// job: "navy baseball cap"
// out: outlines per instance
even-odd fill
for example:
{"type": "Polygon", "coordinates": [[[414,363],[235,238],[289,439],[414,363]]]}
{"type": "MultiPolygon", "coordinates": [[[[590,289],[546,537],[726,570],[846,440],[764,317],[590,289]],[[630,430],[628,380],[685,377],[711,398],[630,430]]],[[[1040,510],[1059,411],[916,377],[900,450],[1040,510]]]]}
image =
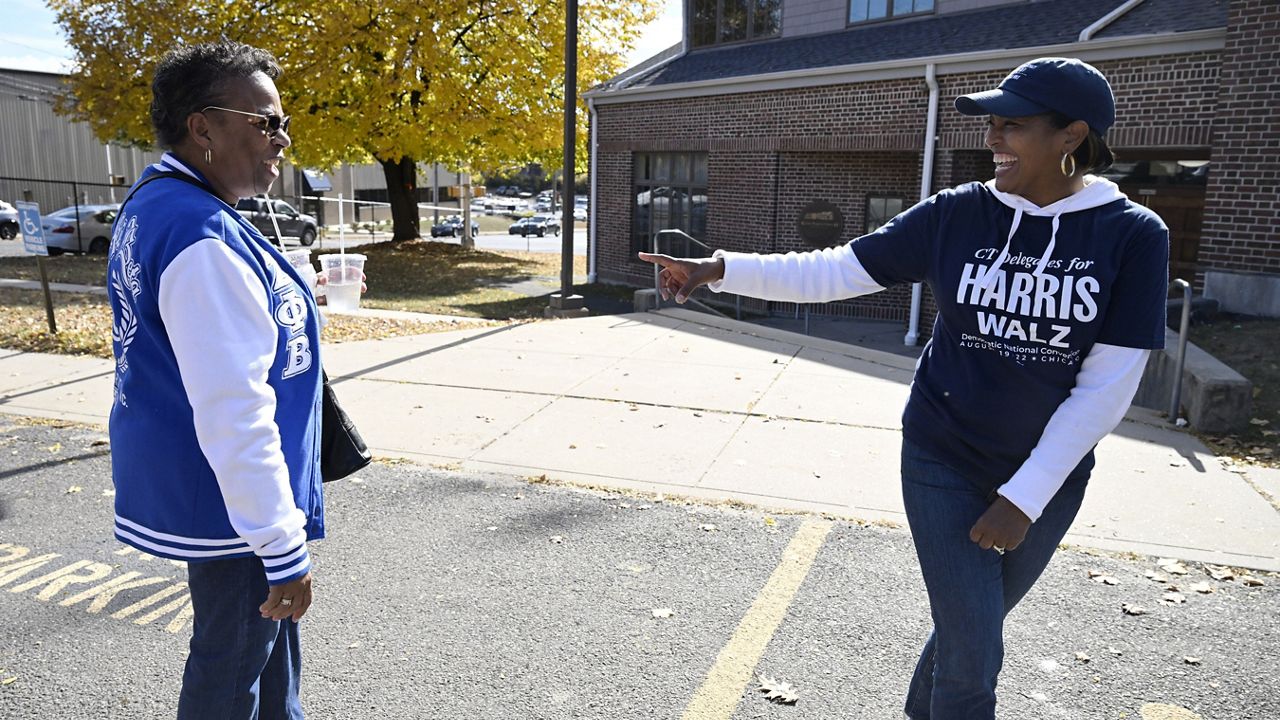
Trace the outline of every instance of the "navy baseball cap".
{"type": "Polygon", "coordinates": [[[1103,75],[1093,66],[1073,58],[1049,58],[1034,59],[1018,67],[1001,82],[997,89],[961,96],[955,100],[956,110],[967,115],[996,115],[1004,117],[1024,117],[1056,111],[1074,120],[1081,120],[1102,137],[1115,121],[1115,103],[1111,87],[1103,75]]]}

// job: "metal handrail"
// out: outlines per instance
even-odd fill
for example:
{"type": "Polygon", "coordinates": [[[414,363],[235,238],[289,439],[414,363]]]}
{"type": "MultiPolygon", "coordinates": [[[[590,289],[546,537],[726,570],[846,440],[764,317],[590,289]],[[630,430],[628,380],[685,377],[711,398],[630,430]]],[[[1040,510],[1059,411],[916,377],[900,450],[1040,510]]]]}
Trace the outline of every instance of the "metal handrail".
{"type": "Polygon", "coordinates": [[[1179,411],[1183,369],[1185,361],[1191,306],[1191,285],[1183,279],[1175,279],[1170,284],[1175,287],[1180,287],[1183,291],[1183,300],[1172,392],[1168,416],[1171,423],[1177,423],[1179,411]]]}
{"type": "MultiPolygon", "coordinates": [[[[664,235],[674,235],[679,236],[698,245],[707,250],[711,250],[710,246],[680,229],[669,228],[660,230],[653,235],[652,250],[653,254],[660,254],[659,245],[659,238],[664,235]]],[[[655,263],[653,267],[655,287],[655,307],[660,309],[662,304],[662,296],[660,276],[661,267],[655,263]]],[[[726,314],[692,297],[687,297],[685,303],[691,303],[704,310],[728,318],[726,314]]]]}

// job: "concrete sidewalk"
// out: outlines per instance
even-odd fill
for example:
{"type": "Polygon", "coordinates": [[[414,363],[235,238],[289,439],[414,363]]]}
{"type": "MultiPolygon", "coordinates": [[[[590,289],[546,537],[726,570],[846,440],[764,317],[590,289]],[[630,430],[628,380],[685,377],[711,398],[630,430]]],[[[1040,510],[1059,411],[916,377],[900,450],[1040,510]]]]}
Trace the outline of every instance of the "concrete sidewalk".
{"type": "MultiPolygon", "coordinates": [[[[905,524],[898,482],[899,423],[914,365],[912,358],[677,309],[651,313],[534,323],[326,346],[324,361],[343,403],[376,453],[450,466],[712,499],[733,499],[761,505],[905,524]]],[[[1192,435],[1172,429],[1150,411],[1134,409],[1119,429],[1098,447],[1098,464],[1086,501],[1066,542],[1089,547],[1280,571],[1280,513],[1271,501],[1280,489],[1279,475],[1259,468],[1229,469],[1192,435]]],[[[104,423],[111,402],[111,361],[0,351],[0,412],[104,423]]]]}

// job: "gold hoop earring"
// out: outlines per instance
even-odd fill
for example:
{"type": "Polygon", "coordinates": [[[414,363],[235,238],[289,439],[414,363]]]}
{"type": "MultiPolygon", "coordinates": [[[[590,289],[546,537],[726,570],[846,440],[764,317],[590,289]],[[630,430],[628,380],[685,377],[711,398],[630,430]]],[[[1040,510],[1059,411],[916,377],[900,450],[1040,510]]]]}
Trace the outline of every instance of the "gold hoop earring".
{"type": "Polygon", "coordinates": [[[1064,153],[1060,162],[1060,169],[1063,175],[1067,177],[1071,177],[1075,175],[1077,168],[1076,161],[1073,154],[1069,153],[1064,153]],[[1070,159],[1070,170],[1068,170],[1068,159],[1070,159]]]}
{"type": "Polygon", "coordinates": [[[212,164],[211,153],[211,148],[206,148],[204,155],[204,158],[207,164],[212,164]]]}

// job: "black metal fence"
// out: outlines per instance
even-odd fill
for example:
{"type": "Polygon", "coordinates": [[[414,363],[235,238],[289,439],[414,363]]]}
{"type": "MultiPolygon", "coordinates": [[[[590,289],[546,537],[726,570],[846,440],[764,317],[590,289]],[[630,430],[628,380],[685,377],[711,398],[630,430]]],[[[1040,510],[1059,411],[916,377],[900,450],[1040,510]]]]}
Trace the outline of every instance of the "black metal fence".
{"type": "Polygon", "coordinates": [[[33,201],[39,204],[42,217],[48,216],[60,210],[71,209],[76,228],[72,249],[85,253],[98,238],[81,227],[81,210],[87,206],[115,204],[123,200],[128,190],[128,186],[92,182],[55,180],[6,176],[0,176],[0,198],[11,203],[23,200],[29,192],[33,201]]]}

